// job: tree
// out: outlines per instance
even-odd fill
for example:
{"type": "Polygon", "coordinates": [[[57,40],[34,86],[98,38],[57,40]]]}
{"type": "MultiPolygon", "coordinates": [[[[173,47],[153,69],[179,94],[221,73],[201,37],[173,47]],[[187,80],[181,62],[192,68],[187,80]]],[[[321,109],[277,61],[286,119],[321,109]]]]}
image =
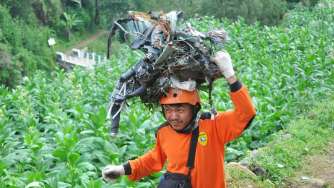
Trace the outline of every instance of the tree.
{"type": "Polygon", "coordinates": [[[99,25],[99,18],[100,20],[99,15],[99,0],[95,0],[95,15],[94,19],[95,25],[99,25]]]}
{"type": "Polygon", "coordinates": [[[76,14],[69,14],[65,12],[64,12],[62,17],[63,19],[61,21],[61,25],[64,27],[65,35],[68,40],[70,40],[72,30],[80,24],[81,24],[82,21],[81,20],[77,18],[76,14]]]}

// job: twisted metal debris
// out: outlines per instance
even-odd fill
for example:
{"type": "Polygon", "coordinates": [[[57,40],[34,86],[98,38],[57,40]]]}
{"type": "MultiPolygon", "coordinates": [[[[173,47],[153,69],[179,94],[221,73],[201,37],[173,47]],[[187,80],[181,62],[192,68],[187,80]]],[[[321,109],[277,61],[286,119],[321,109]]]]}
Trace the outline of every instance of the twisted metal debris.
{"type": "Polygon", "coordinates": [[[210,57],[213,53],[213,49],[214,45],[226,43],[227,35],[223,29],[203,33],[196,30],[188,23],[184,29],[177,30],[176,25],[177,20],[182,16],[182,12],[173,11],[166,14],[153,12],[149,13],[135,12],[129,12],[128,18],[115,21],[110,32],[108,40],[108,52],[107,57],[110,58],[112,39],[117,33],[122,42],[130,42],[131,49],[137,49],[141,50],[145,53],[145,57],[138,62],[126,72],[121,75],[113,92],[110,98],[110,103],[108,113],[108,118],[111,118],[112,123],[111,130],[111,135],[116,135],[118,131],[121,111],[124,106],[127,99],[134,97],[139,96],[143,103],[148,104],[157,104],[160,97],[166,93],[168,88],[176,82],[180,85],[184,81],[192,80],[196,82],[197,87],[205,83],[209,86],[210,105],[211,103],[211,90],[212,82],[222,76],[216,64],[210,61],[210,57]],[[209,45],[205,42],[208,41],[209,45]]]}

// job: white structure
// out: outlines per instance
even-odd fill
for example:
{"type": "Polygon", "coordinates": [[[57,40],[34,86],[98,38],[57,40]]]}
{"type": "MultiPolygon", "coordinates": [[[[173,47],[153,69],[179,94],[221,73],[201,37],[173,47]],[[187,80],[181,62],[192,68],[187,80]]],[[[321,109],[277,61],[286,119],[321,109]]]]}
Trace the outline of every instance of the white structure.
{"type": "Polygon", "coordinates": [[[92,52],[91,53],[83,50],[77,49],[72,49],[72,51],[70,55],[67,55],[61,52],[56,52],[56,61],[66,68],[69,68],[75,65],[81,66],[86,68],[90,69],[94,67],[94,65],[106,62],[107,58],[105,56],[97,55],[96,53],[92,52]]]}
{"type": "Polygon", "coordinates": [[[56,42],[54,38],[50,38],[49,37],[48,42],[49,47],[53,46],[57,43],[56,42]]]}

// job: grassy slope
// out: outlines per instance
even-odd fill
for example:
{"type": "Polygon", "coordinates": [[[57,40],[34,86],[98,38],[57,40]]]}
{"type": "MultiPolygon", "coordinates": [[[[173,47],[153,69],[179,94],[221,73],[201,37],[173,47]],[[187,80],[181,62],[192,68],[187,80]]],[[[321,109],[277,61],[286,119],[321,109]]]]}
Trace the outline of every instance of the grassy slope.
{"type": "Polygon", "coordinates": [[[260,167],[266,170],[262,177],[251,175],[235,168],[227,169],[231,177],[231,187],[239,187],[246,184],[251,184],[257,187],[266,187],[275,186],[267,181],[269,180],[277,186],[284,187],[287,179],[292,176],[308,162],[305,160],[311,156],[316,155],[327,149],[328,143],[334,141],[334,96],[331,96],[328,101],[325,101],[316,105],[313,110],[298,117],[288,125],[287,129],[284,130],[277,133],[272,136],[272,141],[265,147],[260,149],[255,156],[249,157],[251,167],[260,167]]]}

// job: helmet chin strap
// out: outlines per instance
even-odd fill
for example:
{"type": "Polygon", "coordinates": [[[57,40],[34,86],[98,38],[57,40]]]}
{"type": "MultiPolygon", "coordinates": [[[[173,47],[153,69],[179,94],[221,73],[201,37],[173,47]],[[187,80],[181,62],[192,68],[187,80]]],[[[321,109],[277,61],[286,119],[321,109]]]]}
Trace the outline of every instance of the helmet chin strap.
{"type": "Polygon", "coordinates": [[[198,125],[198,121],[200,116],[196,115],[196,118],[193,118],[191,122],[185,127],[181,130],[177,130],[173,128],[176,132],[184,134],[188,134],[192,132],[198,125]]]}

